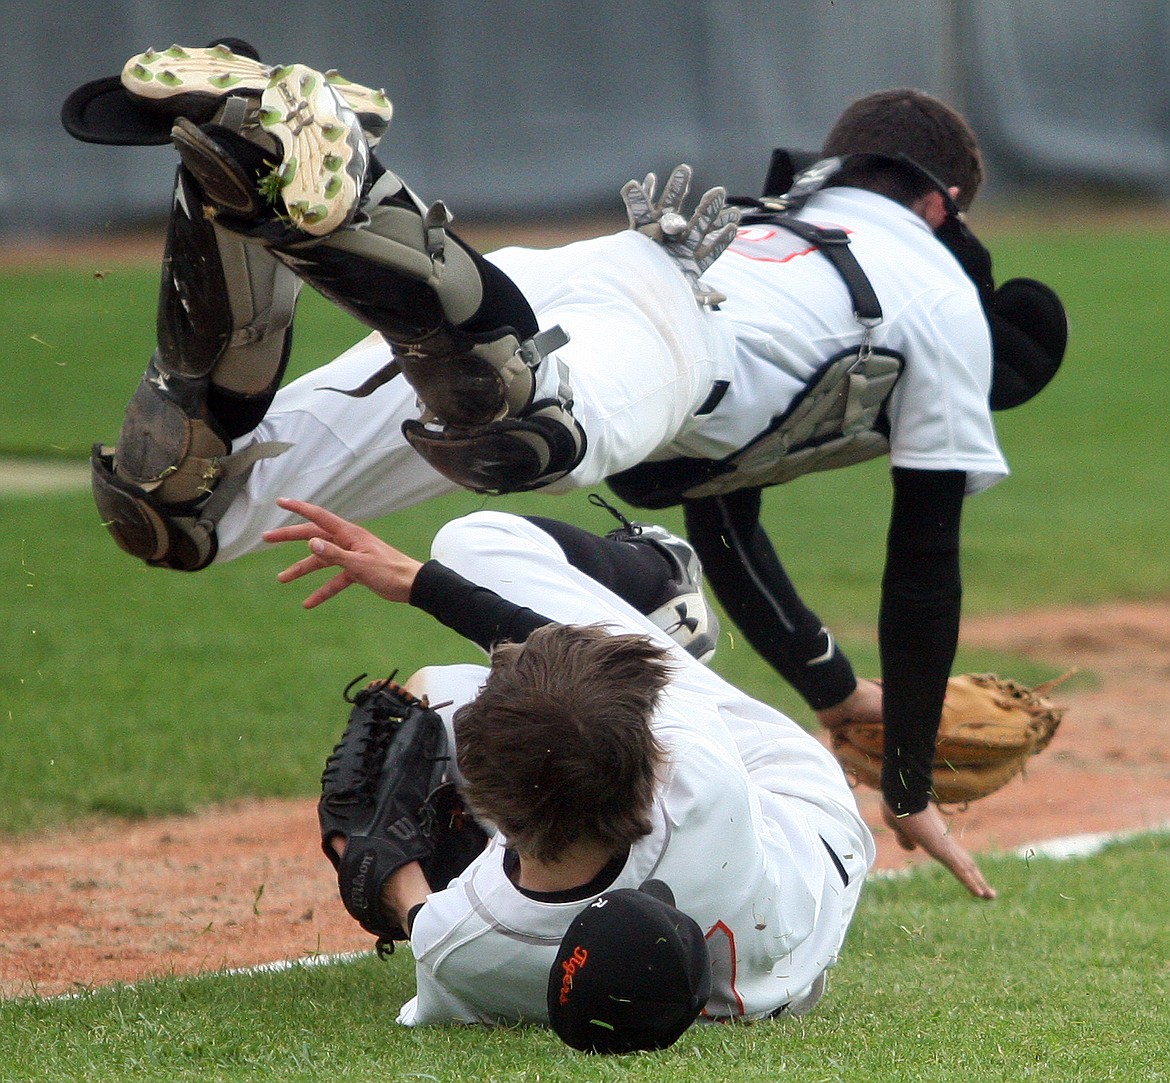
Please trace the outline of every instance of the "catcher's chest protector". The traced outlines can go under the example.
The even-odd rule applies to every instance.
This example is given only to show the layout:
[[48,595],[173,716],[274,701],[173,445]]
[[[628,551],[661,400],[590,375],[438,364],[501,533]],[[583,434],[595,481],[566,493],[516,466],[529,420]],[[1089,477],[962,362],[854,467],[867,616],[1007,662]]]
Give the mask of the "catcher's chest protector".
[[684,498],[695,499],[717,495],[743,488],[781,484],[804,474],[852,465],[887,453],[889,440],[884,428],[882,409],[903,367],[900,356],[871,350],[860,356],[852,351],[829,361],[787,411],[751,443],[722,462],[726,471],[685,490]]

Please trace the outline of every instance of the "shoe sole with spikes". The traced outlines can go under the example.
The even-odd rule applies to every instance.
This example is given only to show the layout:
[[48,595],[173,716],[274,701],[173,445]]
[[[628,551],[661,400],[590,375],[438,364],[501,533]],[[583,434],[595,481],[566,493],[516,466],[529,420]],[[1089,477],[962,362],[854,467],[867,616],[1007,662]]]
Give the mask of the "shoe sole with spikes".
[[281,162],[272,176],[293,225],[305,233],[324,237],[350,222],[357,210],[369,161],[369,147],[354,114],[321,73],[299,64],[275,69],[260,99],[259,124],[282,148]]
[[[199,123],[210,121],[223,98],[232,95],[260,96],[268,86],[275,68],[235,53],[224,44],[198,49],[173,45],[165,50],[150,49],[129,59],[121,72],[121,83],[133,97],[154,104]],[[392,104],[382,90],[369,88],[348,80],[334,69],[322,76],[355,114],[370,146],[375,146],[387,129],[392,116]]]

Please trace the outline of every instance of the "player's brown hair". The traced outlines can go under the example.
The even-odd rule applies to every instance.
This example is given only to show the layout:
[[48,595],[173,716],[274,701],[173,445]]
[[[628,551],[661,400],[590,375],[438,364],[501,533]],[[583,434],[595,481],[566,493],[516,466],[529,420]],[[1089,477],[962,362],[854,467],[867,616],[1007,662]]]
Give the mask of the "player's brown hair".
[[454,719],[458,764],[466,780],[469,805],[500,828],[511,846],[540,860],[555,859],[571,844],[582,840],[600,844],[617,853],[650,832],[654,787],[664,753],[649,723],[670,672],[669,653],[644,635],[609,635],[603,628],[552,624],[535,630],[523,644],[503,644],[494,649],[490,674],[477,698],[457,712]]
[[[961,210],[969,208],[984,179],[983,161],[977,138],[967,121],[956,111],[938,99],[917,89],[902,88],[880,91],[858,99],[845,109],[827,136],[821,151],[825,157],[859,154],[906,155],[948,187],[957,186],[960,191],[956,201]],[[845,172],[834,179],[834,184],[848,184],[877,190],[903,203],[911,203],[933,187],[909,172],[884,165],[871,166],[863,162],[855,165],[847,164]]]

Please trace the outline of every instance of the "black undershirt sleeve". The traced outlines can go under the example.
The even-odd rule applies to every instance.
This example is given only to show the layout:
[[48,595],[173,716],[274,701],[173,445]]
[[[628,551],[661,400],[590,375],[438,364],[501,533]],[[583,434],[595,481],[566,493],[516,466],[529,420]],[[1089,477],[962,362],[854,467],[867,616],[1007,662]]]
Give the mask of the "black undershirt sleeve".
[[[492,590],[478,585],[433,560],[423,566],[412,588],[411,604],[431,614],[439,621],[486,650],[500,641],[521,642],[536,628],[551,622],[547,617],[503,599]],[[546,533],[560,546],[569,564],[610,590],[641,612],[649,612],[657,606],[673,575],[673,565],[652,545],[633,544],[594,534],[573,525],[531,515],[527,519]]]
[[652,545],[633,544],[594,534],[573,524],[538,516],[525,516],[527,520],[551,536],[561,549],[570,565],[613,592],[641,613],[650,613],[659,605],[674,568]]
[[553,622],[549,618],[508,601],[488,588],[477,585],[432,559],[422,566],[412,587],[409,604],[428,613],[443,624],[488,651],[499,642],[523,642],[534,629]]
[[700,558],[708,584],[756,652],[796,689],[814,710],[833,706],[845,699],[857,685],[851,664],[815,613],[804,603],[778,557],[760,521],[761,489],[750,488],[686,503],[684,510],[687,536]]
[[932,781],[932,760],[943,700],[957,645],[961,610],[960,526],[966,476],[962,471],[928,471],[892,468],[894,491],[879,619],[879,629],[885,726],[882,793],[889,806],[898,815],[917,813],[928,805]]

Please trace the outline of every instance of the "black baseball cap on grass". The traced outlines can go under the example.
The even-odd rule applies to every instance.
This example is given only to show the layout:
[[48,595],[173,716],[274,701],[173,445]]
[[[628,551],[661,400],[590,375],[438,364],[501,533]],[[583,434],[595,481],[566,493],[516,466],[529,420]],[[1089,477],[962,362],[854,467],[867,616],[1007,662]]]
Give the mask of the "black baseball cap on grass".
[[[175,115],[163,102],[153,105],[131,95],[123,85],[119,74],[87,82],[73,91],[66,99],[61,110],[62,125],[69,134],[84,142],[108,145],[148,146],[170,144]],[[254,47],[240,39],[222,36],[208,43],[208,48],[218,44],[224,44],[235,53],[253,60],[260,60]]]
[[650,879],[639,889],[618,889],[602,894],[576,917],[565,934],[548,980],[548,1010],[551,1027],[568,1046],[590,1053],[623,1053],[666,1048],[675,1042],[697,1018],[711,993],[711,966],[704,933],[692,918],[675,908],[673,894],[664,882]]

